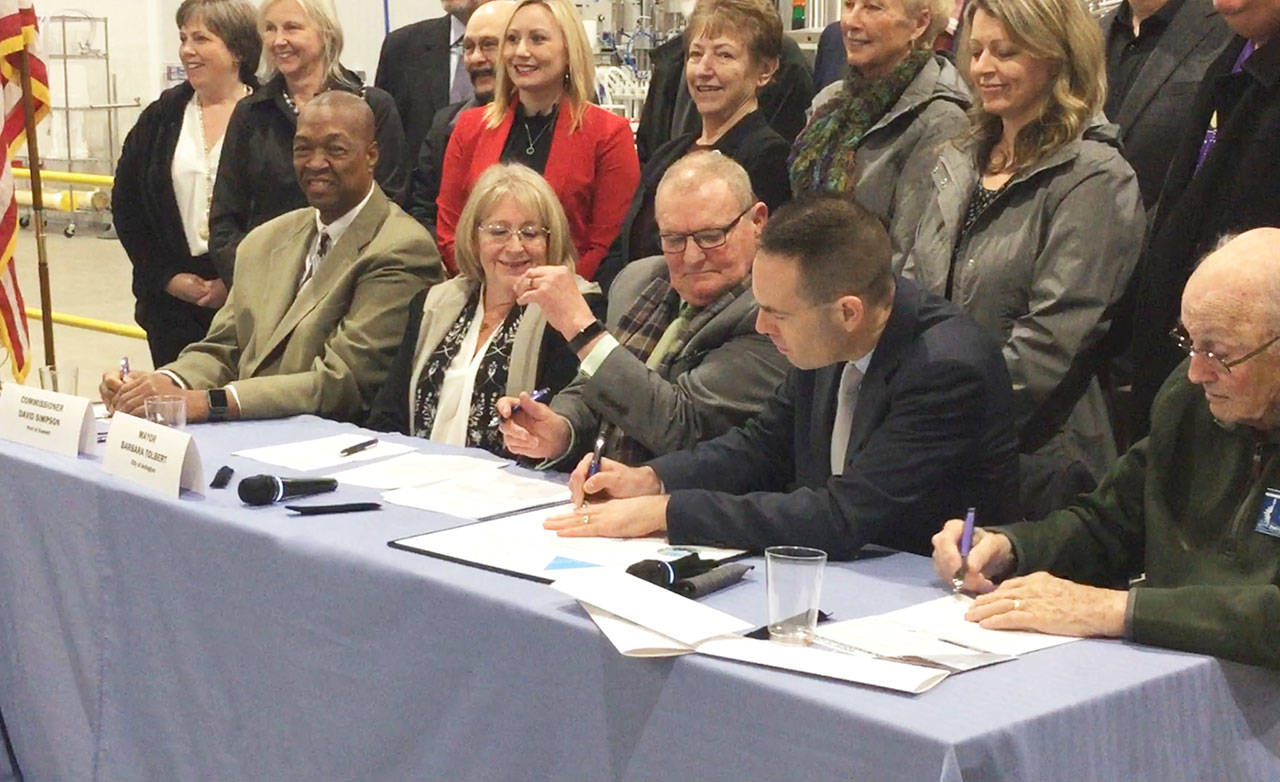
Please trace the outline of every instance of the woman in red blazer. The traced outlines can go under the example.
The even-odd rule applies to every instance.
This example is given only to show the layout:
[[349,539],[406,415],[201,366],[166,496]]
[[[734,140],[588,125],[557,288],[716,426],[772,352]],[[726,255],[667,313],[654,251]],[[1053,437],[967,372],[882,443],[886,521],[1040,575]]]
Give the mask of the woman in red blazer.
[[453,245],[457,219],[475,182],[484,170],[498,161],[522,163],[541,173],[555,191],[566,212],[578,258],[577,272],[590,280],[617,233],[639,182],[639,165],[629,121],[591,104],[595,92],[594,69],[585,31],[574,7],[566,0],[521,0],[507,25],[493,103],[464,111],[459,117],[447,147],[437,205],[438,244],[447,267],[454,272]]

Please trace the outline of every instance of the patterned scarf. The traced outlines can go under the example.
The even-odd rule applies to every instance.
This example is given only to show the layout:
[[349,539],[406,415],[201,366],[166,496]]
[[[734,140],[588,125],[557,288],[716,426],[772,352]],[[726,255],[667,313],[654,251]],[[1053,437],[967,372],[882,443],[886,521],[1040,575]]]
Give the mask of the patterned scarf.
[[[634,306],[620,318],[617,337],[620,343],[642,361],[647,360],[669,325],[679,314],[682,302],[665,275],[652,280],[639,295]],[[727,291],[706,307],[689,311],[687,324],[679,331],[655,370],[661,377],[669,379],[674,364],[690,338],[697,334],[710,321],[750,288],[751,280],[749,275],[736,286]],[[610,429],[605,454],[628,465],[638,464],[656,456],[639,442],[606,423],[601,426]]]
[[868,80],[855,69],[850,68],[841,93],[818,110],[797,139],[789,160],[792,192],[820,191],[851,196],[855,186],[855,156],[862,137],[894,104],[923,67],[934,55],[928,50],[914,50],[885,78]]
[[[490,425],[496,410],[496,399],[505,395],[512,344],[525,307],[513,306],[490,340],[476,372],[467,420],[466,445],[479,447],[501,456],[511,457],[504,447],[501,433]],[[440,392],[446,371],[462,347],[467,332],[478,310],[482,288],[477,286],[460,314],[426,362],[416,390],[413,414],[417,423],[416,430],[429,436],[437,416]]]

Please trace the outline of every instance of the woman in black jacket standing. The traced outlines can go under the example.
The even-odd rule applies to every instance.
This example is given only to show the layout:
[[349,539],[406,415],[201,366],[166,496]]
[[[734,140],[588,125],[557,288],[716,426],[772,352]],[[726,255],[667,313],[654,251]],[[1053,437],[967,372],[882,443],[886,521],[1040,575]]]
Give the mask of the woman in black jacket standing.
[[782,49],[782,23],[774,6],[765,0],[700,0],[692,11],[685,34],[685,80],[701,121],[701,131],[674,137],[652,152],[641,173],[641,181],[617,238],[594,278],[606,289],[614,276],[631,260],[662,254],[654,212],[655,193],[664,173],[677,160],[695,150],[717,150],[746,168],[755,195],[773,211],[791,198],[787,159],[792,146],[770,126],[759,108],[758,94],[776,74]]
[[169,89],[145,109],[126,138],[116,173],[112,196],[114,224],[132,264],[136,322],[145,329],[154,366],[171,362],[186,345],[203,338],[214,314],[226,298],[227,289],[217,275],[208,252],[210,203],[228,121],[236,104],[253,91],[261,49],[255,11],[245,0],[185,0],[175,14],[181,42],[179,52],[188,80]]
[[270,76],[261,89],[238,106],[227,129],[226,151],[219,167],[212,208],[210,245],[216,269],[228,287],[232,284],[236,250],[245,233],[271,218],[308,205],[296,179],[292,161],[292,145],[298,109],[318,93],[335,88],[363,95],[374,113],[379,156],[374,179],[391,201],[402,202],[409,174],[404,168],[404,132],[392,96],[373,86],[364,86],[356,75],[339,64],[344,38],[331,0],[265,0],[260,11],[260,23]]

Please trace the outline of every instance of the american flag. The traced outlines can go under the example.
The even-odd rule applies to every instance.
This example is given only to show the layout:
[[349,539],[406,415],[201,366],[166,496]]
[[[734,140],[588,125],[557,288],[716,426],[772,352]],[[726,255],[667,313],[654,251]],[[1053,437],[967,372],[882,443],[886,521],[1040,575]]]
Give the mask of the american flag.
[[6,151],[0,174],[0,263],[0,339],[9,351],[13,376],[22,383],[30,368],[29,333],[22,296],[17,280],[14,253],[17,241],[18,221],[11,162],[25,143],[25,121],[20,74],[21,51],[27,47],[36,122],[48,114],[50,103],[46,65],[37,56],[37,20],[31,0],[0,0],[0,88],[3,100],[3,124],[0,128],[0,142]]

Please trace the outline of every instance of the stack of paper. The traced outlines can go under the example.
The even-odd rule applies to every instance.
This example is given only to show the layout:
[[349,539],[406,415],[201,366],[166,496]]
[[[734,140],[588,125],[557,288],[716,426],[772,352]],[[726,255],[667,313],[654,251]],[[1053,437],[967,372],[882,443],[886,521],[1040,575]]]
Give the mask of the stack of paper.
[[370,439],[367,434],[357,432],[271,446],[239,450],[234,455],[299,471],[309,471],[336,467],[358,462],[407,453],[414,450],[409,446],[380,441],[376,445],[347,456],[342,455],[342,450]]
[[856,654],[841,653],[811,646],[797,646],[746,638],[739,634],[753,627],[749,623],[616,570],[599,568],[567,574],[551,586],[581,602],[597,625],[621,653],[631,656],[672,656],[696,652],[739,661],[913,693],[925,692],[947,677],[947,670]]
[[912,660],[941,665],[956,671],[966,670],[1012,659],[1023,654],[1071,642],[1078,638],[1023,631],[989,630],[964,619],[964,615],[973,602],[972,598],[962,595],[947,596],[884,614],[820,625],[817,631],[819,638],[839,646],[853,648],[887,658]]

